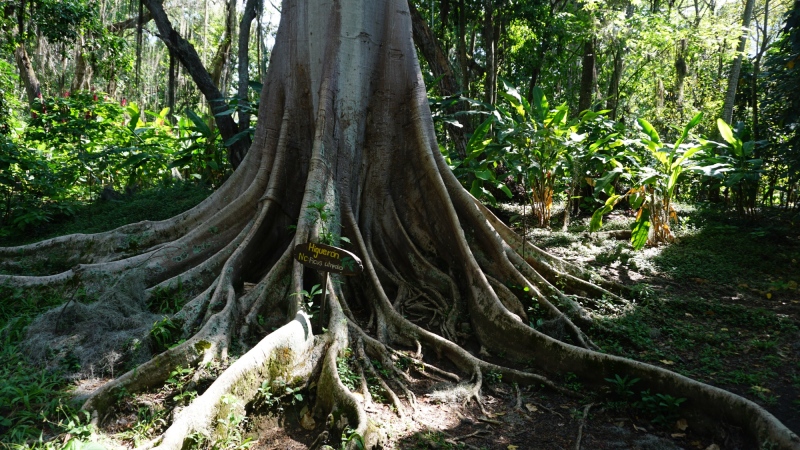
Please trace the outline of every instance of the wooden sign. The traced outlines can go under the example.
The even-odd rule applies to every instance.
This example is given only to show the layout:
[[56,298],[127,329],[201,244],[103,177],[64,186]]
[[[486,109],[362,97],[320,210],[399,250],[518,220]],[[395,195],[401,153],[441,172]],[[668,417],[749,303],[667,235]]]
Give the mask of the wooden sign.
[[317,243],[308,242],[295,246],[293,254],[293,258],[307,267],[313,268],[322,271],[336,273],[348,276],[360,274],[363,270],[363,265],[361,261],[357,256],[350,252],[340,248]]

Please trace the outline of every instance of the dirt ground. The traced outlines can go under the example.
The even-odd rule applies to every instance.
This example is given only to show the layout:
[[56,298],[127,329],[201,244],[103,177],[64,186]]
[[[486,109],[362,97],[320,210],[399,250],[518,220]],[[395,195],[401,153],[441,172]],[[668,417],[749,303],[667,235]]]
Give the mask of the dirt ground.
[[[695,432],[689,423],[680,419],[670,426],[655,427],[631,409],[610,409],[607,405],[588,403],[578,397],[569,397],[537,389],[521,389],[518,396],[513,387],[502,383],[489,386],[483,396],[484,412],[474,401],[462,406],[457,385],[450,383],[438,383],[422,378],[413,386],[418,402],[415,409],[408,408],[406,416],[401,418],[386,405],[371,403],[366,409],[381,421],[380,428],[387,438],[386,449],[539,449],[543,450],[574,449],[579,438],[582,449],[638,449],[643,450],[712,449],[752,449],[752,444],[743,441],[736,430],[719,430],[716,436]],[[273,409],[255,417],[246,436],[254,440],[253,449],[308,449],[326,427],[322,423],[310,430],[304,429],[299,422],[306,407],[297,405],[280,412]],[[330,438],[327,442],[339,449],[340,441]]]

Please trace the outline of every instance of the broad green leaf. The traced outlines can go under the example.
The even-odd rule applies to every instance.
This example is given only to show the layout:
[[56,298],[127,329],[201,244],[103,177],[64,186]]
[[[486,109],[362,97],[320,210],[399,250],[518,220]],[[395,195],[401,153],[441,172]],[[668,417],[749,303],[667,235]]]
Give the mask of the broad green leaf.
[[512,198],[514,196],[513,195],[509,188],[503,183],[499,183],[497,186],[497,188],[504,192],[507,196],[508,198]]
[[689,130],[693,128],[698,125],[701,121],[703,116],[703,112],[699,112],[699,113],[695,115],[687,125],[686,124],[685,130]]
[[186,113],[189,118],[193,123],[199,132],[205,137],[210,138],[213,134],[207,123],[196,113],[192,110],[187,108]]
[[644,202],[647,198],[646,194],[645,194],[640,191],[630,194],[629,199],[630,205],[632,210],[638,210],[642,206]]
[[672,172],[668,181],[667,188],[668,197],[671,198],[674,188],[682,172],[681,167],[676,167],[674,171]]
[[494,179],[494,175],[491,170],[487,169],[483,169],[485,170],[479,170],[474,172],[475,176],[480,179],[485,181],[492,180]]
[[545,95],[542,89],[537,85],[533,90],[533,102],[532,106],[536,115],[538,120],[543,121],[546,115],[549,110],[549,104]]
[[131,118],[128,124],[128,128],[133,134],[135,131],[139,125],[140,119],[141,117],[141,113],[137,105],[132,102],[127,108],[128,113]]
[[525,117],[525,110],[518,98],[506,92],[501,92],[497,93],[506,100],[515,110],[520,116]]
[[718,128],[723,139],[727,142],[733,146],[736,141],[733,135],[732,131],[728,124],[722,119],[718,117],[717,122]]
[[752,154],[755,148],[755,144],[757,144],[753,141],[749,141],[744,143],[743,142],[742,148],[743,152],[743,156],[748,156]]
[[594,186],[596,191],[605,191],[606,187],[612,183],[623,171],[623,167],[617,166],[608,172],[603,176],[597,179]]
[[730,164],[722,162],[704,166],[700,166],[694,170],[700,172],[704,175],[710,177],[717,178],[721,178],[724,173],[733,170]]
[[248,85],[249,87],[253,89],[260,95],[261,92],[263,88],[263,84],[259,82],[253,80],[249,80]]
[[502,78],[500,78],[506,93],[514,98],[513,104],[521,104],[521,100],[522,98],[517,89],[506,80]]
[[687,125],[683,128],[682,133],[677,142],[673,145],[676,150],[680,145],[686,138],[690,130],[700,123],[704,113],[700,112],[694,116]]
[[593,213],[592,218],[590,222],[590,233],[599,230],[602,226],[602,216],[610,212],[616,204],[620,200],[622,196],[616,194],[609,197],[606,201],[603,207],[599,208]]
[[649,136],[651,141],[657,144],[661,143],[659,135],[653,126],[646,120],[642,118],[638,118],[637,121],[641,128],[643,132]]
[[643,208],[639,213],[636,221],[633,227],[631,237],[631,243],[634,249],[638,250],[642,248],[646,245],[650,227],[651,225],[649,218],[650,212],[648,208]]
[[566,123],[568,111],[564,104],[558,107],[556,114],[553,117],[551,123],[552,124],[560,125]]
[[251,126],[249,129],[245,130],[242,131],[229,138],[230,139],[225,140],[224,144],[227,148],[228,147],[239,141],[245,137],[246,136],[250,135],[254,130]]
[[213,117],[221,117],[230,116],[237,111],[236,110],[235,108],[229,108],[229,109],[219,112],[215,113]]
[[482,185],[481,181],[477,180],[473,180],[472,186],[471,187],[470,192],[475,198],[480,199],[482,196]]
[[590,232],[594,232],[598,230],[602,227],[602,216],[606,214],[614,208],[609,206],[605,206],[598,209],[593,213],[590,223]]
[[673,169],[682,164],[686,160],[690,158],[704,147],[698,146],[692,148],[688,150],[672,164],[671,168]]
[[669,166],[668,161],[668,156],[667,152],[663,151],[652,151],[653,156],[661,163],[665,165],[665,166]]
[[467,145],[466,152],[469,158],[473,158],[483,151],[487,145],[491,142],[491,139],[485,140],[484,138],[488,132],[494,120],[491,116],[483,122],[473,133]]

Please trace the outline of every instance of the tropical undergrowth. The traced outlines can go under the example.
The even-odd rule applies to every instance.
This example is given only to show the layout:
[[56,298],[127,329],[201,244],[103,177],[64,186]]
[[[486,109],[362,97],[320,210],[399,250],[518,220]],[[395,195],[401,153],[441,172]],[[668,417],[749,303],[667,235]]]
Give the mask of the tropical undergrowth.
[[126,224],[144,220],[164,220],[193,207],[212,193],[212,189],[206,183],[172,181],[131,194],[121,194],[112,198],[100,198],[86,202],[70,203],[71,214],[59,216],[47,221],[22,229],[13,227],[8,235],[0,237],[0,246],[8,246],[21,245],[53,237],[77,233],[97,233],[110,230]]
[[[800,276],[800,236],[792,223],[797,220],[795,212],[765,208],[759,221],[737,217],[714,206],[678,204],[677,209],[681,224],[675,227],[677,241],[670,245],[636,251],[629,244],[610,235],[586,234],[587,218],[573,222],[569,232],[534,230],[535,239],[551,252],[569,260],[593,267],[604,276],[629,285],[636,300],[636,307],[617,309],[610,304],[588,333],[604,351],[648,362],[732,391],[751,399],[774,413],[791,428],[800,426],[795,418],[800,414],[800,362],[796,346],[800,335]],[[629,214],[612,215],[606,226],[612,229],[627,229],[634,220]],[[640,398],[642,389],[632,385],[630,397],[618,407],[629,407]]]

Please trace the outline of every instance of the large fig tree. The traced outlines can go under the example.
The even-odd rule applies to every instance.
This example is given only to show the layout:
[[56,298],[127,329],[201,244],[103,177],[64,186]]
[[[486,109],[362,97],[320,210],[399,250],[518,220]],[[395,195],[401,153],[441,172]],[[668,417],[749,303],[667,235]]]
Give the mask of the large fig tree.
[[[103,349],[146,312],[146,305],[168,294],[183,296],[180,309],[169,318],[170,327],[179,327],[185,341],[149,358],[90,393],[84,406],[101,425],[120,396],[158,388],[177,367],[208,367],[227,358],[232,349],[243,354],[191,403],[171,416],[171,425],[151,445],[177,450],[198,433],[213,437],[219,419],[255,399],[261,386],[314,382],[316,389],[315,415],[320,419],[333,412],[373,445],[381,439],[370,423],[363,397],[354,395],[339,379],[336,360],[348,347],[360,358],[381,361],[388,372],[375,373],[402,415],[415,400],[402,374],[392,372],[392,361],[401,353],[438,377],[462,381],[479,403],[482,381],[488,372],[501,373],[504,381],[560,387],[552,381],[571,371],[592,386],[618,373],[640,378],[643,388],[688,399],[684,404],[699,423],[742,426],[754,439],[786,449],[800,449],[799,437],[754,402],[651,365],[601,353],[579,327],[592,323],[591,313],[584,308],[600,297],[625,304],[617,288],[523,241],[462,188],[440,155],[411,33],[411,21],[406,0],[285,0],[269,73],[262,94],[258,126],[252,147],[235,173],[217,192],[193,209],[166,221],[137,223],[96,235],[69,235],[22,247],[0,249],[3,275],[0,283],[37,291],[83,292],[95,302],[72,301],[31,326],[29,340]],[[302,294],[323,278],[294,259],[291,252],[298,243],[332,241],[363,259],[363,273],[350,277],[331,276],[326,282],[328,310],[309,319]],[[529,326],[525,305],[533,299],[548,316],[558,340]],[[51,272],[30,276],[30,267],[52,267]],[[516,361],[535,368],[530,370],[513,369]]]

